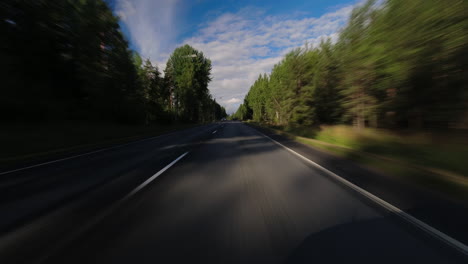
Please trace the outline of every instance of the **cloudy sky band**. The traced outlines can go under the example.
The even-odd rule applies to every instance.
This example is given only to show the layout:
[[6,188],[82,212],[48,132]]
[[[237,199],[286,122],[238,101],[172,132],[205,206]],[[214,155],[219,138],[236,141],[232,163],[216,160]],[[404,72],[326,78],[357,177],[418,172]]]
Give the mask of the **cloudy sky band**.
[[290,50],[308,43],[312,45],[319,43],[321,39],[328,37],[335,38],[340,29],[346,22],[353,7],[352,3],[332,8],[328,8],[328,12],[316,17],[304,15],[304,12],[297,12],[290,16],[283,14],[270,15],[264,8],[251,6],[225,12],[218,13],[209,20],[195,26],[196,30],[181,37],[182,32],[180,24],[184,22],[179,17],[188,10],[184,10],[184,3],[180,0],[116,0],[115,10],[128,30],[127,34],[133,46],[143,57],[148,58],[162,70],[170,53],[175,48],[186,43],[202,51],[213,61],[213,80],[210,84],[209,88],[214,98],[225,107],[229,114],[235,111],[243,99],[246,93],[259,74],[269,73],[274,65]]

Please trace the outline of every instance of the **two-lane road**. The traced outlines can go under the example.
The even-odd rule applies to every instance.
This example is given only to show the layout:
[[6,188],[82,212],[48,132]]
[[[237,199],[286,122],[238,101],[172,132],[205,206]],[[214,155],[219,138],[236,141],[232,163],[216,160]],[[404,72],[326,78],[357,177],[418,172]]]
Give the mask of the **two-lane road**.
[[404,223],[364,197],[326,176],[324,172],[310,165],[279,146],[252,128],[240,123],[231,122],[211,129],[212,138],[197,146],[189,149],[189,153],[143,188],[121,203],[110,213],[77,239],[45,259],[45,263],[457,263],[461,260],[447,248],[443,247],[410,225]]

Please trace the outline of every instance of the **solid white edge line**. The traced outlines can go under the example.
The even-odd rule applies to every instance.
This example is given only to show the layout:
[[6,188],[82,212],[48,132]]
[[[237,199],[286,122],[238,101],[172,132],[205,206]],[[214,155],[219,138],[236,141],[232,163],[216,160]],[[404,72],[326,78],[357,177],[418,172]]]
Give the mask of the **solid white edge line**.
[[16,169],[11,170],[3,172],[0,172],[0,175],[8,174],[11,173],[28,169],[43,166],[49,164],[57,163],[58,162],[76,158],[93,154],[113,149],[122,147],[128,145],[145,141],[155,139],[159,137],[165,136],[173,134],[174,133],[168,133],[170,134],[166,134],[153,137],[149,138],[142,139],[110,147],[96,150],[94,151],[83,153],[81,154],[68,157],[50,161],[33,165]]
[[11,170],[3,172],[0,172],[0,175],[8,174],[11,173],[28,169],[41,166],[58,162],[75,158],[92,154],[107,150],[109,150],[113,148],[116,148],[117,146],[115,147],[107,148],[81,154],[65,158],[55,160],[38,164],[33,165],[16,169]]
[[261,135],[269,139],[276,144],[282,147],[288,151],[293,154],[314,166],[321,170],[336,180],[337,180],[345,185],[363,195],[374,202],[383,207],[387,210],[397,215],[406,221],[410,223],[434,237],[440,240],[446,244],[454,248],[464,254],[468,256],[468,246],[444,233],[431,226],[420,220],[412,216],[395,206],[387,202],[350,182],[338,175],[334,173],[302,155],[278,142],[270,137],[262,133],[257,130]]
[[190,152],[185,152],[185,153],[181,155],[173,161],[167,165],[162,169],[152,176],[145,181],[134,189],[121,200],[126,200],[135,194],[142,189],[167,170],[175,164],[181,159],[189,153]]
[[113,149],[122,147],[128,145],[145,141],[155,139],[160,137],[167,136],[174,134],[180,131],[176,131],[172,132],[169,132],[169,133],[156,136],[152,137],[129,142],[114,146],[106,148],[100,149],[94,151],[88,152],[73,156],[59,159],[46,162],[33,165],[16,169],[11,170],[2,172],[0,172],[0,176],[3,175],[19,171],[26,170],[32,168],[43,166],[49,164],[57,163],[58,162],[76,158],[83,156],[89,155]]

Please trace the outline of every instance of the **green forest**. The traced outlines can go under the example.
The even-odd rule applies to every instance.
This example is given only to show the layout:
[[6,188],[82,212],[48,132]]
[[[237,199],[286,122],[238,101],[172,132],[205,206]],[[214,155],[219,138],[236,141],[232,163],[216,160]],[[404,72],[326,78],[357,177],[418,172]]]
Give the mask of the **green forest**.
[[271,74],[260,75],[251,88],[232,119],[251,120],[281,126],[316,126],[324,124],[351,124],[358,128],[366,127],[423,129],[428,128],[468,128],[468,1],[448,0],[388,0],[383,2],[369,1],[354,9],[347,24],[341,31],[336,41],[324,40],[318,45],[312,47],[307,44],[290,52],[271,70]]
[[209,95],[208,84],[211,79],[211,61],[201,52],[187,45],[177,48],[169,58],[163,76],[159,69],[150,62],[149,58],[144,59],[131,49],[120,28],[118,19],[104,0],[41,0],[31,1],[7,0],[0,3],[0,31],[2,35],[0,54],[1,59],[0,119],[4,122],[53,122],[67,120],[125,123],[130,124],[151,124],[181,122],[201,123],[220,119],[226,115],[225,110]]

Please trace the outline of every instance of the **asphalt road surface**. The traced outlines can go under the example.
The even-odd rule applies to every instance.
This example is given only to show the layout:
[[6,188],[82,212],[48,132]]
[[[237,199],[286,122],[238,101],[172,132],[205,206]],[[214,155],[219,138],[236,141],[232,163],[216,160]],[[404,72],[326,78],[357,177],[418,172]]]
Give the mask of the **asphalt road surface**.
[[[253,128],[237,122],[228,122],[200,127],[94,154],[9,174],[3,184],[5,191],[16,185],[16,190],[1,194],[0,210],[12,209],[0,222],[0,226],[6,230],[0,244],[0,260],[20,262],[65,263],[464,263],[464,256],[391,213],[357,192],[331,178],[325,173],[289,152]],[[20,235],[11,230],[21,229]],[[30,225],[37,218],[42,219]]]

